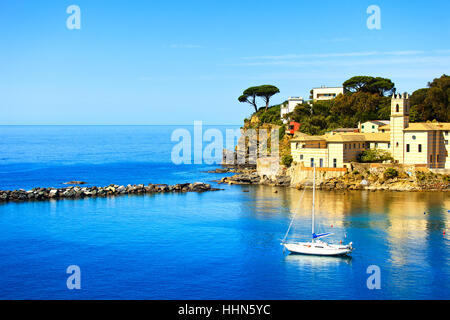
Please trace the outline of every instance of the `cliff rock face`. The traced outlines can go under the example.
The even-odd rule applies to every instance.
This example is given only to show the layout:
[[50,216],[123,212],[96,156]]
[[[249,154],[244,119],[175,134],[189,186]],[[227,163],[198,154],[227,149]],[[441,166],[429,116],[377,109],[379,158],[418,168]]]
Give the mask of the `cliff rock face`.
[[[298,164],[293,164],[287,171],[287,175],[291,176],[291,182],[292,186],[297,186],[308,185],[312,184],[314,177],[314,170],[311,168],[306,168]],[[316,168],[316,184],[318,185],[330,179],[340,178],[348,172],[344,169],[339,169],[326,168],[328,169],[320,168]]]

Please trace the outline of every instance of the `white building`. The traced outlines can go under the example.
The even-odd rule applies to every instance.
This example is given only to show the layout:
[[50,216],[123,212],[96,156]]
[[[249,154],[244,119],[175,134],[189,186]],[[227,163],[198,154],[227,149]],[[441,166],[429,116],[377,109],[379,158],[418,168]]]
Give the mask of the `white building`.
[[326,100],[330,100],[335,98],[340,94],[344,94],[344,88],[342,87],[329,87],[323,86],[319,88],[313,88],[311,91],[311,99],[315,101]]
[[304,102],[303,98],[301,97],[289,97],[287,104],[282,105],[281,108],[281,118],[285,124],[286,123],[288,122],[287,120],[283,118],[284,116],[285,115],[294,111],[295,107],[299,104],[303,104]]
[[359,123],[359,129],[361,133],[376,133],[380,132],[382,133],[389,132],[390,130],[390,121],[388,120],[370,120],[368,121],[363,123]]

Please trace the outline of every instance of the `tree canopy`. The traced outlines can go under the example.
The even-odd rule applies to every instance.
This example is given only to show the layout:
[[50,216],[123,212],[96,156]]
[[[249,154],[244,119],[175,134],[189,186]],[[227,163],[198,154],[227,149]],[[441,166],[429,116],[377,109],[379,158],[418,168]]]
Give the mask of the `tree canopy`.
[[251,87],[247,89],[243,92],[243,93],[238,99],[239,102],[244,103],[248,103],[252,105],[255,109],[255,112],[259,111],[258,110],[256,102],[257,93],[258,87]]
[[439,78],[434,79],[433,81],[428,83],[428,88],[418,89],[412,95],[410,99],[411,106],[410,113],[411,122],[420,122],[436,120],[443,122],[450,122],[450,77],[444,74]]
[[270,85],[262,85],[260,86],[248,87],[238,99],[239,102],[252,104],[251,105],[255,108],[255,112],[259,111],[258,110],[256,99],[257,97],[262,98],[265,103],[265,111],[267,111],[270,102],[270,98],[274,95],[280,92],[276,86]]
[[265,108],[266,112],[269,106],[270,98],[274,95],[280,92],[280,91],[276,86],[270,85],[262,85],[258,87],[257,86],[256,95],[257,96],[263,99],[266,104]]
[[346,92],[356,93],[357,92],[362,92],[376,94],[381,95],[379,96],[392,95],[396,91],[394,83],[389,79],[380,77],[362,76],[356,76],[346,80],[343,84],[344,88]]
[[[396,90],[393,82],[389,79],[364,76],[356,76],[344,82],[346,94],[337,96],[336,99],[299,104],[290,115],[290,119],[301,123],[300,131],[312,135],[322,134],[328,131],[338,128],[356,128],[359,122],[364,122],[370,120],[386,120],[390,119],[391,95]],[[450,76],[444,75],[431,81],[427,87],[415,91],[410,98],[411,107],[410,112],[410,122],[422,122],[436,120],[442,122],[450,122]],[[239,99],[239,101],[253,104],[261,123],[281,123],[280,114],[280,105],[268,108],[270,97],[279,92],[277,87],[266,85],[257,87],[249,87]],[[258,96],[266,102],[266,108],[258,108],[255,103]]]
[[313,135],[322,134],[333,129],[341,127],[350,128],[357,128],[359,122],[364,122],[369,120],[384,119],[389,119],[390,113],[390,98],[374,94],[362,92],[357,92],[352,94],[340,95],[333,100],[317,101],[309,104],[307,103],[301,104],[296,107],[291,118],[296,121],[302,124],[299,131]]

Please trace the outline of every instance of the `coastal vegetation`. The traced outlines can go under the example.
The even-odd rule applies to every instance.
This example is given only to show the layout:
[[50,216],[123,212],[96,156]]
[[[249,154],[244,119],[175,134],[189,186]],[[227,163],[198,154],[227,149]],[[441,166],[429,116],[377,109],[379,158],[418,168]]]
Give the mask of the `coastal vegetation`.
[[292,155],[284,155],[282,158],[281,163],[285,166],[289,168],[291,165],[293,161],[293,159]]
[[271,85],[259,85],[261,86],[256,86],[245,89],[243,93],[237,100],[242,103],[247,103],[251,104],[254,108],[257,113],[259,108],[257,107],[256,98],[260,98],[264,101],[265,105],[264,111],[268,110],[270,102],[270,98],[281,91],[275,86]]
[[384,119],[389,119],[390,111],[390,96],[395,90],[395,84],[389,79],[377,77],[363,76],[357,76],[346,80],[343,84],[345,93],[338,95],[335,99],[323,101],[313,101],[298,105],[295,109],[291,116],[293,120],[302,124],[300,131],[307,134],[314,135],[324,134],[326,132],[340,127],[349,128],[356,128],[359,122],[364,122],[369,120]]
[[386,180],[393,179],[397,177],[398,177],[399,174],[397,170],[393,168],[388,168],[384,171],[383,175]]
[[379,96],[383,96],[392,95],[396,91],[394,83],[390,79],[378,77],[364,76],[356,76],[347,80],[343,83],[344,91],[354,93],[358,92],[362,92],[374,94],[378,94]]
[[387,161],[392,161],[394,160],[390,153],[388,151],[381,149],[371,149],[363,151],[358,158],[358,162],[365,163],[381,163]]
[[[396,92],[395,84],[391,79],[367,76],[355,76],[343,82],[345,93],[338,96],[334,99],[323,101],[311,101],[299,104],[289,116],[291,120],[301,123],[300,132],[312,135],[319,135],[337,128],[356,128],[359,122],[364,122],[370,120],[389,120],[390,116],[391,100],[390,96]],[[444,75],[428,83],[428,87],[416,90],[411,96],[410,122],[422,122],[433,121],[450,122],[450,76]],[[280,116],[281,104],[268,107],[270,97],[279,92],[278,88],[270,86],[261,86],[246,89],[238,101],[249,103],[256,109],[251,118],[255,118],[252,127],[257,127],[262,124],[267,123],[283,126]],[[257,108],[256,98],[261,97],[265,89],[272,95],[267,95],[265,107]]]
[[444,74],[439,78],[434,79],[433,81],[428,83],[428,87],[417,90],[413,93],[410,99],[411,103],[410,118],[411,122],[423,122],[436,120],[442,122],[450,122],[450,77]]

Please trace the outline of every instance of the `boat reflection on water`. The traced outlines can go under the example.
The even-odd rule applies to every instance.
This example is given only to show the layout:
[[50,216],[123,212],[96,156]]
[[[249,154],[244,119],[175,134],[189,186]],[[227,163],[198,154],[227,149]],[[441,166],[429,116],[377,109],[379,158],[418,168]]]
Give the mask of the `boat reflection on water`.
[[292,254],[292,253],[285,256],[285,261],[303,267],[326,267],[337,266],[344,263],[350,265],[351,265],[352,261],[352,256],[336,256],[332,257],[328,256],[316,256],[312,255]]

